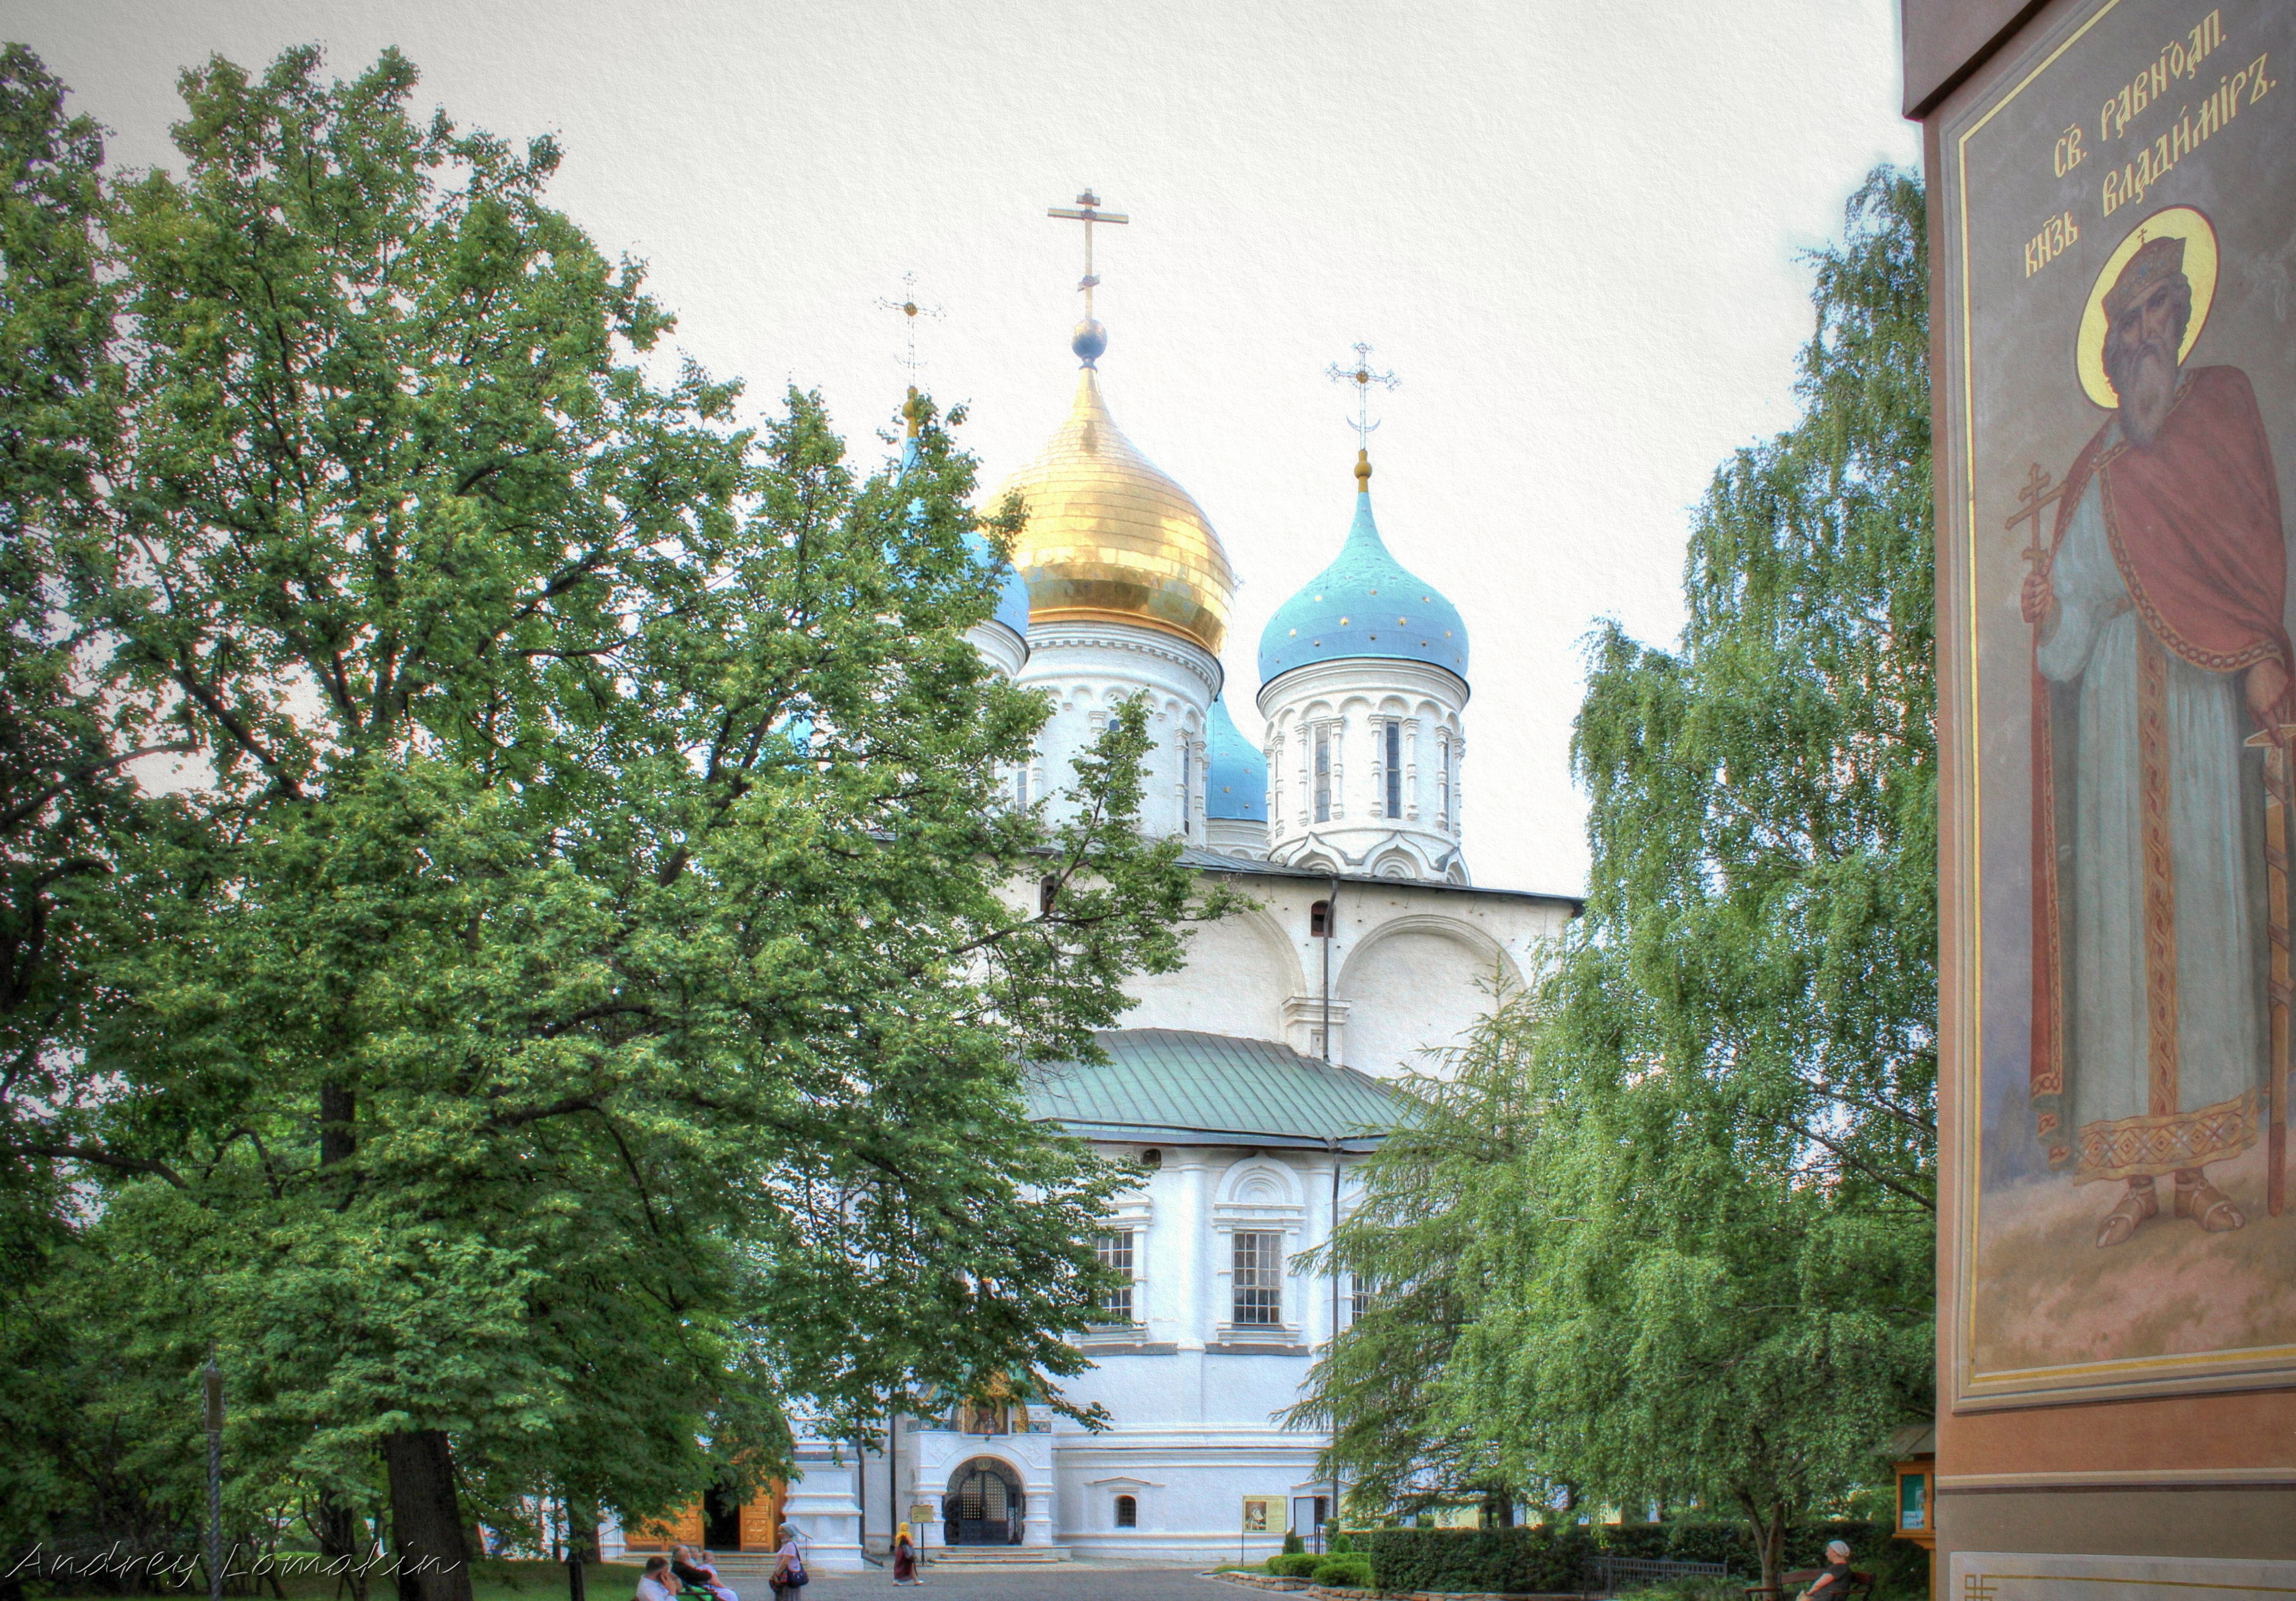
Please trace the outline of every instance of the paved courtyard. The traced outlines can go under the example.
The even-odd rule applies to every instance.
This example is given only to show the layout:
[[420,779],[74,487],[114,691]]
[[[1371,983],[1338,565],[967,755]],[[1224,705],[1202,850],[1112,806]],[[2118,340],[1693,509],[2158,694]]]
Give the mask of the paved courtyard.
[[[808,1601],[856,1601],[863,1596],[958,1598],[967,1601],[1247,1601],[1259,1593],[1242,1587],[1198,1578],[1199,1568],[1159,1569],[1078,1562],[1037,1567],[928,1568],[922,1593],[894,1585],[889,1572],[821,1573],[800,1594]],[[759,1583],[756,1601],[770,1601],[770,1592]],[[745,1589],[742,1601],[752,1601]]]

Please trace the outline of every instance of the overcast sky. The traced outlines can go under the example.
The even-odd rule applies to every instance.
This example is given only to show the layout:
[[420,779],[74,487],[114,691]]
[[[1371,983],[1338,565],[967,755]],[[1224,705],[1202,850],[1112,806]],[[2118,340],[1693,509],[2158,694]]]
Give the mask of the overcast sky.
[[1479,883],[1576,891],[1586,871],[1582,805],[1566,769],[1583,635],[1603,614],[1656,642],[1678,629],[1680,560],[1691,511],[1725,455],[1792,420],[1792,358],[1810,327],[1804,251],[1839,234],[1843,201],[1875,161],[1917,162],[1918,133],[1899,119],[1896,8],[1890,0],[1536,0],[1418,6],[1339,0],[830,4],[794,0],[0,0],[0,32],[30,44],[112,134],[116,163],[168,164],[176,71],[214,52],[257,66],[290,44],[317,41],[345,76],[396,44],[423,70],[419,102],[512,139],[553,132],[566,152],[554,196],[608,250],[644,258],[684,350],[769,406],[788,382],[822,389],[857,451],[875,453],[906,382],[897,300],[906,271],[944,316],[922,327],[925,386],[972,409],[965,437],[992,482],[1034,455],[1070,402],[1080,230],[1044,215],[1088,185],[1132,224],[1099,230],[1104,392],[1125,432],[1203,505],[1243,579],[1224,662],[1236,721],[1258,735],[1256,646],[1266,617],[1336,553],[1352,510],[1349,399],[1324,373],[1361,340],[1403,385],[1379,403],[1374,501],[1393,553],[1459,604],[1472,634],[1465,854]]

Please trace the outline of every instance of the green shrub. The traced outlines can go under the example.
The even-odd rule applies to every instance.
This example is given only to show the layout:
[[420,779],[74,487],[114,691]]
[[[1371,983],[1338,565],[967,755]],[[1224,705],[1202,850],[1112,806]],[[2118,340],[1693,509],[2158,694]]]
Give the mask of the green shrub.
[[1335,1556],[1356,1554],[1356,1549],[1344,1529],[1333,1527],[1330,1534],[1327,1548],[1329,1554]]
[[1285,1555],[1297,1555],[1304,1552],[1304,1544],[1300,1536],[1295,1530],[1284,1534],[1281,1551]]
[[[1552,1524],[1464,1530],[1390,1528],[1356,1531],[1355,1544],[1372,1559],[1377,1587],[1389,1591],[1559,1592],[1589,1589],[1598,1579],[1597,1559],[1606,1551],[1617,1556],[1722,1563],[1742,1579],[1759,1573],[1759,1561],[1742,1523],[1702,1519],[1616,1525]],[[1878,1597],[1926,1597],[1926,1555],[1910,1542],[1892,1540],[1890,1524],[1860,1521],[1828,1521],[1791,1526],[1784,1548],[1787,1569],[1817,1564],[1827,1540],[1842,1538],[1854,1548],[1853,1566],[1875,1573]]]
[[1305,1579],[1311,1577],[1318,1564],[1329,1559],[1316,1555],[1301,1552],[1288,1552],[1271,1557],[1267,1565],[1269,1572],[1277,1576]]
[[1374,1571],[1370,1558],[1360,1555],[1333,1555],[1322,1557],[1310,1576],[1315,1583],[1324,1586],[1350,1588],[1370,1588],[1374,1581]]

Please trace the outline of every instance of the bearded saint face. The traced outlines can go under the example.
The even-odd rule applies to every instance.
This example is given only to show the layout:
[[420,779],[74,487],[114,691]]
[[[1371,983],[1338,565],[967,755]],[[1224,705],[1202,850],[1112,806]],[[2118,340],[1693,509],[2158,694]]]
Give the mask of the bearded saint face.
[[2178,351],[2191,314],[2192,296],[2189,282],[2180,273],[2155,283],[2146,294],[2112,320],[2103,351],[2106,374],[2120,400],[2120,415],[2124,434],[2136,445],[2150,445],[2165,419],[2176,391],[2179,370]]

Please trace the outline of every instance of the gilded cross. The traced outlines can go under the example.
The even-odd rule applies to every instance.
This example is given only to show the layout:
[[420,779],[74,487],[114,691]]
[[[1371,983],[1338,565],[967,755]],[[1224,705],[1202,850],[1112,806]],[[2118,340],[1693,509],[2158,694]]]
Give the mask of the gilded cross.
[[1351,367],[1333,363],[1327,370],[1327,376],[1335,381],[1353,383],[1358,387],[1358,416],[1349,423],[1358,432],[1361,447],[1367,453],[1368,434],[1380,425],[1369,417],[1369,398],[1372,387],[1376,385],[1391,391],[1399,386],[1399,379],[1392,373],[1374,372],[1367,359],[1374,347],[1358,342],[1353,347],[1357,358]]
[[1124,225],[1129,222],[1128,215],[1099,210],[1100,199],[1088,189],[1078,194],[1074,207],[1055,207],[1048,209],[1047,216],[1054,218],[1081,221],[1084,226],[1085,272],[1078,285],[1086,297],[1086,319],[1093,319],[1093,290],[1101,283],[1094,272],[1093,230],[1095,224]]
[[2027,479],[2018,496],[2019,509],[2004,521],[2005,530],[2015,530],[2020,525],[2030,521],[2032,543],[2020,553],[2036,573],[2047,571],[2052,554],[2043,543],[2041,515],[2044,509],[2062,497],[2062,486],[2052,489],[2053,478],[2036,463],[2030,464]]

